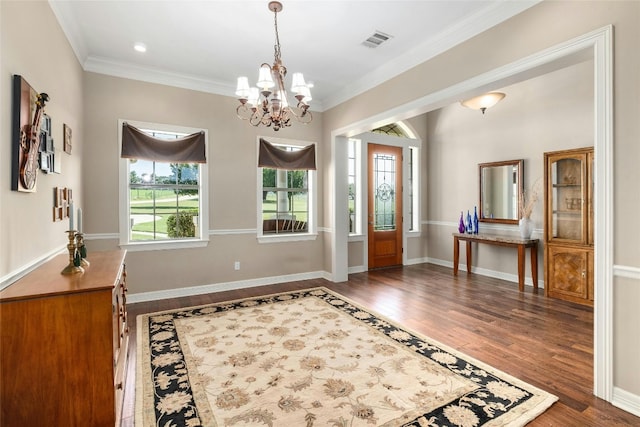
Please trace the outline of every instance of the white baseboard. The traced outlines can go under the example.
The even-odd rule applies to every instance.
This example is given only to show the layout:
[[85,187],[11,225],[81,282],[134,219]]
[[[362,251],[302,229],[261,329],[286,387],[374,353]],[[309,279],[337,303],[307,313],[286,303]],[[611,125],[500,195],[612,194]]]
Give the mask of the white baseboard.
[[362,266],[353,266],[348,268],[348,274],[352,274],[359,273],[367,271],[367,269],[365,266],[361,265]]
[[198,295],[224,291],[242,289],[275,284],[297,281],[322,278],[331,281],[329,273],[322,271],[313,272],[287,275],[245,280],[230,282],[188,287],[165,290],[139,293],[129,293],[127,297],[127,303],[133,303],[151,301],[188,296]]
[[[516,283],[518,283],[518,276],[516,275],[482,268],[472,267],[472,273]],[[453,262],[434,258],[425,257],[423,258],[418,258],[408,259],[404,265],[413,265],[425,263],[429,263],[446,267],[453,268]],[[348,268],[348,273],[351,274],[367,271],[366,266],[356,266]],[[534,286],[531,278],[525,276],[525,285],[530,286]],[[538,284],[540,288],[544,288],[544,281],[539,279]],[[459,265],[459,271],[466,271],[466,265]]]
[[640,396],[634,394],[614,386],[613,390],[613,394],[611,403],[615,406],[623,410],[640,417]]
[[[348,268],[348,274],[352,274],[365,272],[369,270],[368,269],[367,267],[363,265],[359,265],[361,266],[352,266]],[[404,265],[412,265],[424,263],[428,263],[427,258],[417,258],[413,259],[410,259],[405,261]]]
[[[518,283],[518,278],[517,274],[511,274],[472,266],[472,273],[503,280],[511,282]],[[450,261],[432,258],[426,258],[426,262],[446,267],[453,268],[453,262]],[[532,278],[525,276],[525,285],[529,286],[533,286]],[[467,271],[466,264],[459,264],[459,271]],[[544,288],[544,281],[539,279],[538,284],[539,288]]]

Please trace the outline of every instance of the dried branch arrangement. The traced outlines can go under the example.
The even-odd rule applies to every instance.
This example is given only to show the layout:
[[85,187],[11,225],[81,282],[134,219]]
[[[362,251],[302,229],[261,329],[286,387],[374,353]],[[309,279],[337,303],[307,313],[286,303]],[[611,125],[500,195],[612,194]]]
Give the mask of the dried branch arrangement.
[[518,207],[520,218],[530,218],[534,207],[536,203],[539,199],[542,188],[542,183],[541,179],[538,179],[531,188],[530,190],[526,190],[520,193],[518,200]]

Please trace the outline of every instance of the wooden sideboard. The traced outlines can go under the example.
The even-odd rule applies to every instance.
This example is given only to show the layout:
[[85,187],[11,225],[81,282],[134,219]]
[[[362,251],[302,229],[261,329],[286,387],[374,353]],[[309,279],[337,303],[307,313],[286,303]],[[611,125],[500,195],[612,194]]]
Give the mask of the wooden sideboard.
[[0,292],[0,423],[3,427],[26,426],[120,426],[127,358],[128,340],[126,301],[126,273],[124,263],[126,251],[115,251],[89,253],[90,264],[84,273],[66,276],[59,273],[68,263],[68,254],[55,257]]

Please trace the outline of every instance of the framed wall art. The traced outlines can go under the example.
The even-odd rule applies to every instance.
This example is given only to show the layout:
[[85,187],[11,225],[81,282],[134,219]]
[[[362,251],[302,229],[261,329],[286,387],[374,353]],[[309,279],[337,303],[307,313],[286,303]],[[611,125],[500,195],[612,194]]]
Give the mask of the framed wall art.
[[55,150],[53,156],[53,172],[59,174],[63,173],[62,172],[62,150],[56,149]]
[[35,192],[39,167],[41,142],[40,135],[41,119],[44,113],[45,103],[50,99],[46,93],[39,93],[29,85],[27,81],[19,75],[13,75],[13,82],[12,119],[11,125],[12,131],[12,140],[11,189],[15,191],[28,192]]
[[53,194],[53,220],[54,222],[62,220],[69,217],[69,211],[70,205],[72,201],[72,190],[68,188],[64,187],[55,187]]
[[72,146],[72,131],[70,127],[66,124],[63,124],[63,133],[64,131],[63,137],[64,145],[63,143],[64,149],[64,150],[67,154],[71,154]]
[[52,137],[51,126],[51,117],[46,114],[42,116],[40,132],[40,170],[46,173],[56,172],[54,162],[55,149],[54,140]]

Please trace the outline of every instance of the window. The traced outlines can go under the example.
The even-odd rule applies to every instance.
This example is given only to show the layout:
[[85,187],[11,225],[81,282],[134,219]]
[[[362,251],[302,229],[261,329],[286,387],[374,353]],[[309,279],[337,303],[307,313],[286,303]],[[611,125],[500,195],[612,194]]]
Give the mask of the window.
[[362,165],[363,160],[367,159],[362,157],[363,145],[362,140],[350,138],[347,142],[348,146],[348,156],[347,160],[348,174],[348,199],[349,221],[349,235],[354,237],[363,233],[363,211],[363,196],[365,196],[362,189],[363,181],[362,176],[363,170],[366,170],[366,165]]
[[348,198],[349,220],[349,234],[354,234],[358,233],[359,227],[358,214],[359,216],[359,207],[357,201],[359,194],[358,187],[359,181],[358,177],[360,168],[359,167],[359,155],[360,141],[355,139],[348,139]]
[[[120,158],[120,237],[121,245],[133,245],[126,247],[133,250],[136,246],[142,249],[200,246],[208,240],[207,190],[206,185],[207,167],[206,163],[176,163],[128,158]],[[128,122],[150,136],[165,140],[176,139],[202,130],[170,126]]]
[[[307,239],[315,233],[314,221],[315,211],[315,170],[289,170],[264,167],[259,169],[258,175],[260,180],[259,187],[259,237],[265,237],[267,241],[274,238],[281,240],[296,240]],[[303,147],[291,144],[287,145],[279,143],[274,145],[287,151],[296,151]],[[275,138],[269,138],[271,142]]]
[[408,161],[409,165],[408,170],[408,185],[409,191],[408,212],[409,224],[408,231],[420,231],[418,198],[419,190],[418,186],[419,180],[419,169],[415,166],[419,165],[418,152],[418,148],[414,147],[409,147],[409,157]]

